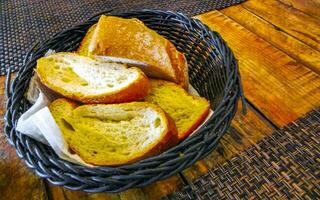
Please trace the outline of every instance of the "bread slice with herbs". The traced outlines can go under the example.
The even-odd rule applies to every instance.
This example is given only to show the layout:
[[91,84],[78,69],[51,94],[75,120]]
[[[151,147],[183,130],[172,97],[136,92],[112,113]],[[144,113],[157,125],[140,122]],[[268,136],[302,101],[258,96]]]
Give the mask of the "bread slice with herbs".
[[37,62],[36,71],[42,83],[50,89],[68,98],[85,103],[118,103],[135,101],[141,99],[147,95],[150,86],[149,81],[145,74],[138,68],[133,67],[129,68],[125,65],[117,63],[112,63],[100,61],[91,58],[78,55],[74,53],[58,53],[40,58]]
[[77,51],[79,54],[88,56],[109,56],[114,58],[125,59],[129,60],[128,64],[136,66],[140,68],[145,72],[147,76],[155,78],[163,79],[175,82],[187,89],[188,85],[188,68],[186,59],[183,53],[179,52],[173,44],[168,40],[153,30],[149,28],[141,21],[135,18],[129,19],[111,16],[106,16],[102,15],[97,23],[90,28],[80,45]]
[[210,103],[205,98],[188,94],[182,87],[174,83],[166,81],[161,80],[151,79],[151,89],[149,94],[145,97],[145,101],[148,102],[153,103],[159,106],[166,112],[170,115],[175,122],[178,131],[179,141],[184,139],[201,124],[208,114],[210,109]]
[[173,121],[161,108],[153,104],[145,102],[135,102],[119,104],[106,104],[84,105],[78,106],[73,102],[67,99],[61,98],[52,102],[49,108],[63,135],[72,151],[79,155],[86,163],[102,166],[116,166],[131,163],[140,159],[160,153],[174,145],[178,142],[177,130]]

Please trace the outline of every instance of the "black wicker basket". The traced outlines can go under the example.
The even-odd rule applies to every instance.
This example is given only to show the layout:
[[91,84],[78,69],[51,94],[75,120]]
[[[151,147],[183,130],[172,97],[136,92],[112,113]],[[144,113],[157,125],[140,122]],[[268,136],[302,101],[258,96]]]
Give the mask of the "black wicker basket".
[[158,180],[164,179],[175,174],[188,167],[198,160],[203,158],[214,149],[229,126],[236,111],[239,97],[243,97],[237,63],[231,51],[218,33],[212,31],[198,20],[189,18],[182,14],[168,11],[143,9],[139,11],[134,11],[117,14],[102,13],[108,15],[113,15],[128,18],[137,18],[141,20],[150,28],[156,31],[174,43],[178,50],[185,54],[189,65],[190,82],[200,94],[210,100],[214,113],[205,125],[194,134],[183,141],[176,146],[159,155],[142,160],[135,163],[118,167],[104,167],[90,168],[68,162],[59,158],[51,148],[20,133],[15,130],[18,119],[31,105],[27,101],[24,96],[38,58],[43,57],[49,48],[58,51],[72,51],[76,49],[90,26],[96,23],[100,14],[83,23],[58,33],[54,35],[40,45],[35,45],[26,55],[23,66],[12,83],[10,83],[10,72],[7,79],[7,111],[5,117],[5,133],[10,143],[15,146],[18,156],[24,160],[30,168],[34,169],[37,174],[54,184],[74,190],[82,190],[88,192],[119,192],[131,188],[144,186]]

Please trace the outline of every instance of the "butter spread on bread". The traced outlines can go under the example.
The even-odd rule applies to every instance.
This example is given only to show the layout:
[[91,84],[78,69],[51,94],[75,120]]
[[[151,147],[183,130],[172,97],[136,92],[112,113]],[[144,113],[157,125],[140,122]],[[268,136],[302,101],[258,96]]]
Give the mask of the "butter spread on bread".
[[166,81],[161,80],[151,79],[151,90],[149,94],[145,97],[145,101],[156,104],[162,108],[166,112],[170,115],[175,122],[178,132],[179,140],[183,140],[194,130],[198,127],[208,114],[210,109],[210,104],[205,98],[197,96],[193,96],[189,94],[180,86],[174,83]]
[[77,52],[83,55],[98,55],[125,58],[144,63],[146,63],[141,65],[137,64],[136,66],[141,68],[149,77],[152,77],[172,81],[182,86],[186,89],[188,86],[188,72],[186,59],[184,55],[178,51],[172,43],[156,32],[150,29],[137,19],[127,19],[111,16],[106,16],[102,15],[97,24],[90,28],[87,34],[84,38]]
[[126,65],[115,63],[109,63],[95,60],[91,58],[78,55],[74,53],[57,53],[49,56],[40,58],[37,62],[36,71],[42,83],[50,89],[68,98],[85,103],[118,103],[134,101],[141,99],[146,96],[149,90],[149,81],[145,74],[138,68],[132,67],[128,69]]
[[145,102],[137,102],[118,104],[107,104],[85,105],[77,106],[77,104],[67,99],[61,98],[52,102],[49,108],[54,118],[61,130],[64,137],[70,148],[86,162],[95,165],[101,165],[115,166],[130,163],[135,161],[161,152],[174,145],[178,142],[177,131],[173,121],[161,108],[153,104]]

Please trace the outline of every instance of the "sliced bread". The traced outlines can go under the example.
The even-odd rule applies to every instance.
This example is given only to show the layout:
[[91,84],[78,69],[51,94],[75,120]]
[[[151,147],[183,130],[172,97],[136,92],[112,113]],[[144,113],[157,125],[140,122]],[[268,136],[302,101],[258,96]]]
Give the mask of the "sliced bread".
[[95,60],[91,58],[82,56],[72,53],[58,53],[38,59],[37,64],[36,71],[42,83],[52,90],[62,95],[71,99],[85,103],[118,103],[134,101],[141,99],[146,96],[149,90],[149,83],[148,79],[140,69],[133,67],[129,68],[125,65],[116,63],[109,63]]
[[91,26],[87,32],[85,36],[82,40],[80,44],[80,48],[79,46],[77,53],[81,55],[88,55],[89,42],[90,42],[92,37],[97,24],[95,24]]
[[53,116],[61,130],[70,148],[86,162],[95,165],[117,166],[133,162],[140,159],[159,153],[174,145],[178,142],[177,131],[173,120],[159,107],[153,104],[145,102],[136,102],[120,104],[109,104],[83,105],[76,107],[76,104],[66,99],[58,99],[51,103],[49,108]]
[[83,40],[77,52],[83,55],[93,55],[108,56],[135,60],[138,62],[130,62],[129,64],[139,67],[150,77],[159,78],[175,82],[186,88],[188,87],[188,71],[187,62],[185,56],[180,52],[176,48],[172,43],[154,31],[150,29],[137,19],[126,19],[118,17],[108,16],[102,15],[97,24],[90,28],[87,34]]
[[49,105],[49,109],[58,126],[61,130],[64,138],[68,144],[72,143],[71,140],[74,139],[74,130],[72,126],[66,121],[66,118],[70,117],[72,115],[72,111],[79,105],[75,102],[65,98],[59,98],[54,101]]
[[166,112],[170,115],[175,122],[178,132],[179,140],[183,140],[194,130],[198,127],[208,114],[210,109],[210,103],[206,99],[202,97],[189,95],[182,87],[174,83],[166,81],[160,80],[151,79],[151,90],[149,94],[145,97],[145,101],[148,102],[153,103],[159,106]]

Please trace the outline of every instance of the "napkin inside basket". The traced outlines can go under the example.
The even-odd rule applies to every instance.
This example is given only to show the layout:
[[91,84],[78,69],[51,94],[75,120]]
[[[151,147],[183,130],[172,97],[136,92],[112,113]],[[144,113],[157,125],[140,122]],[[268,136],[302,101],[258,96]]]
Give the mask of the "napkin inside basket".
[[[35,139],[36,140],[52,147],[52,148],[59,157],[70,162],[79,164],[91,167],[95,167],[93,165],[85,163],[77,154],[70,153],[68,145],[62,136],[62,132],[56,123],[48,107],[50,103],[59,97],[51,92],[43,86],[36,74],[32,78],[30,82],[28,90],[26,94],[27,98],[34,105],[29,109],[19,118],[16,130]],[[211,109],[207,117],[204,121],[192,134],[204,124],[210,117],[214,113]],[[189,84],[189,93],[195,95],[199,95],[197,91]]]

